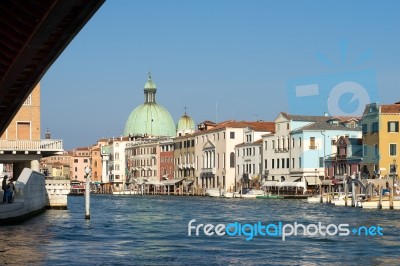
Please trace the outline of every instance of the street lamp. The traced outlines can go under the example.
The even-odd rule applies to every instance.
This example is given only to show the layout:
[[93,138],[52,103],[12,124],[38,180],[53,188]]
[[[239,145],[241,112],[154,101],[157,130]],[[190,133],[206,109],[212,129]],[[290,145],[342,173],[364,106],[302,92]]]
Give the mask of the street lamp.
[[85,168],[85,172],[86,176],[85,175],[86,180],[85,195],[85,219],[90,219],[90,175],[91,171],[90,167],[86,166]]

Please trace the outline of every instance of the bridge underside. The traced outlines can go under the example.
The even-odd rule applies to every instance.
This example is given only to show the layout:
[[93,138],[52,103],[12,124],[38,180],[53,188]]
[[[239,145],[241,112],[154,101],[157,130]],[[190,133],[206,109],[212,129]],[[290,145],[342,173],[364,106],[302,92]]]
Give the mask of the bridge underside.
[[2,135],[12,119],[34,87],[65,48],[106,0],[26,0],[22,1],[8,0],[1,0],[0,5],[0,121],[0,135]]

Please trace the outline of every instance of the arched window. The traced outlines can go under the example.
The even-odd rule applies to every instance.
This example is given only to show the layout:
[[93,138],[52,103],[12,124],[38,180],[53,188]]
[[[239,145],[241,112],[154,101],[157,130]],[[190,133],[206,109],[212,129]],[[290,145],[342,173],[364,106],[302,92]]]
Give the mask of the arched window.
[[120,170],[120,168],[119,164],[116,164],[115,166],[115,170],[118,171]]
[[119,160],[119,153],[117,151],[115,154],[115,160]]

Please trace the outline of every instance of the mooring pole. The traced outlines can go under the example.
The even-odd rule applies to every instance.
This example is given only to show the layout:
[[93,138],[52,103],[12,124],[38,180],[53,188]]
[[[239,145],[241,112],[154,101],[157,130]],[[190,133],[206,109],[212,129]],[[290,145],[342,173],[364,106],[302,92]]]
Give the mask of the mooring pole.
[[90,219],[90,173],[91,171],[89,167],[87,165],[85,168],[86,178],[85,195],[85,219]]

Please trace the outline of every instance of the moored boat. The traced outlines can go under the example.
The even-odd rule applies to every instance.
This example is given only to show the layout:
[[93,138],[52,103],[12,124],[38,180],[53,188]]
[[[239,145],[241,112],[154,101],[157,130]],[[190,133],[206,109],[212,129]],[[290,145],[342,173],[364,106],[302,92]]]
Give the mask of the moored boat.
[[206,189],[205,192],[205,196],[216,197],[222,197],[224,194],[224,190],[222,189]]

